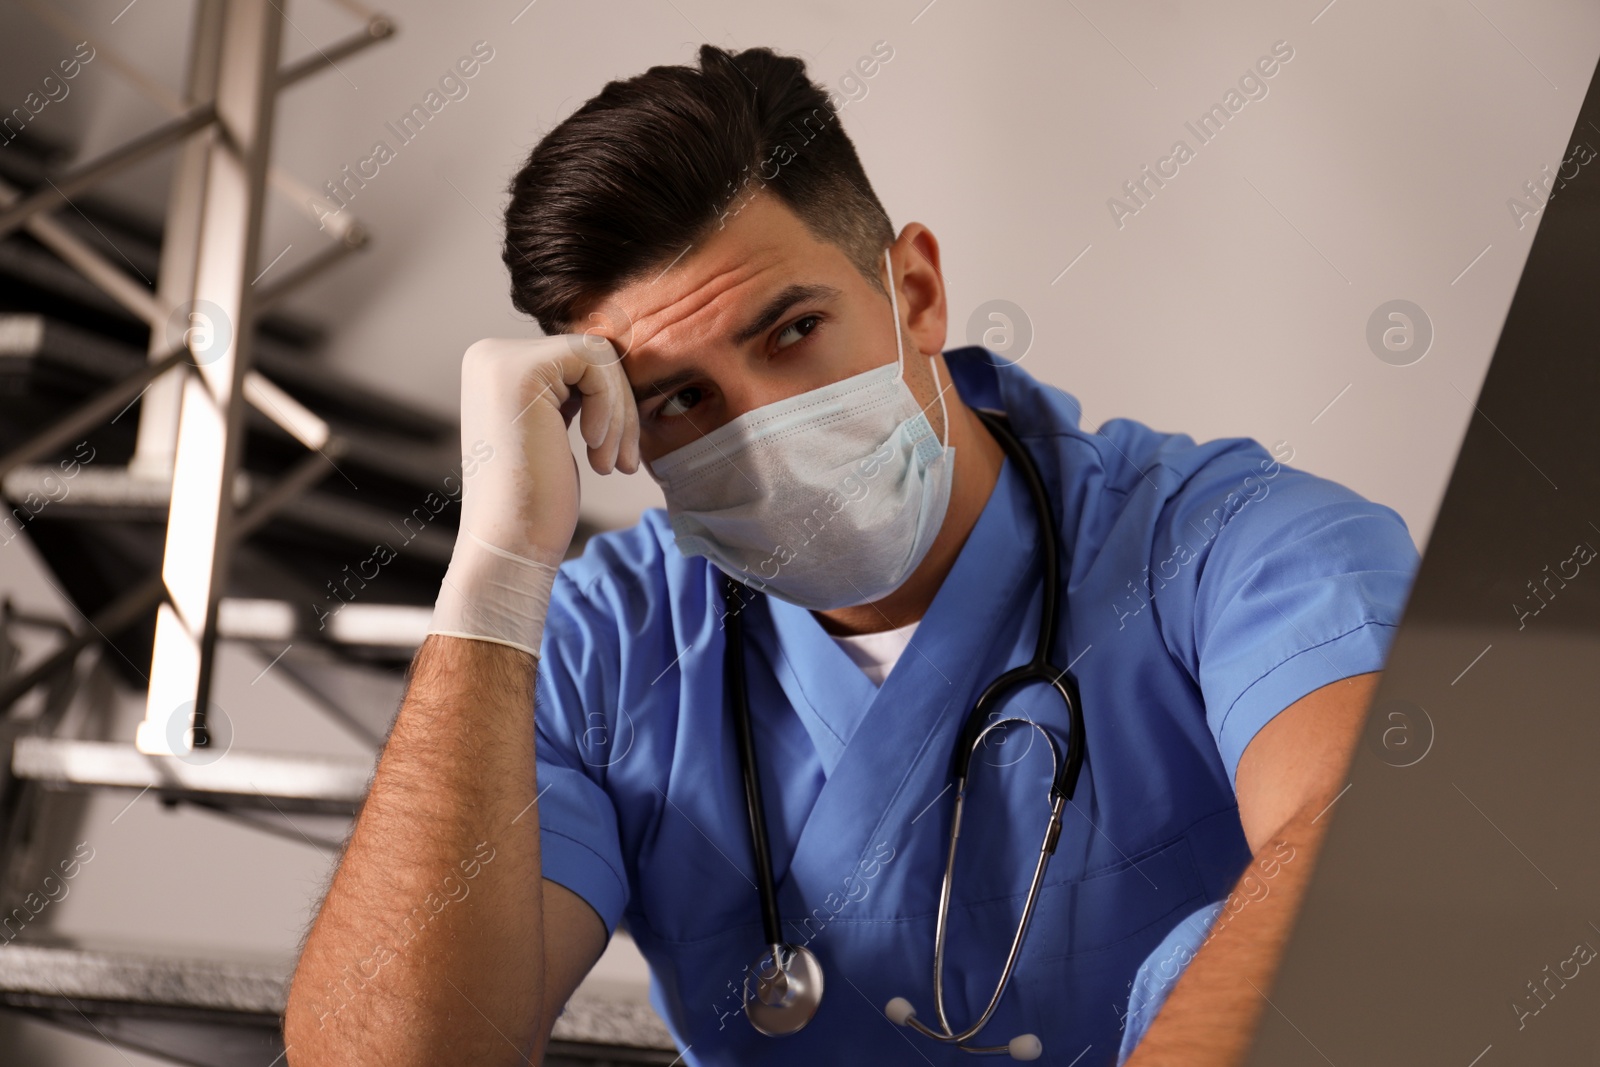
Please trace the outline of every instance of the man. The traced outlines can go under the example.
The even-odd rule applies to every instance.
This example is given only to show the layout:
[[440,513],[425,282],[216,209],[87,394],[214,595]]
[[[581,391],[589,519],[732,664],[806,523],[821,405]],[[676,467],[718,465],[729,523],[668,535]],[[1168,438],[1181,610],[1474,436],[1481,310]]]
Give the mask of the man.
[[[1066,709],[1047,683],[1016,691],[992,719],[1019,718],[975,748],[951,896],[941,1010],[933,998],[934,930],[953,814],[951,754],[983,687],[1031,657],[1041,628],[1045,536],[1023,468],[1002,449],[1008,427],[1038,470],[1057,535],[1060,607],[1049,661],[1076,676],[1086,733],[1081,767],[1014,974],[976,1045],[1036,1034],[1049,1063],[1112,1064],[1139,1042],[1132,1065],[1233,1063],[1247,1043],[1418,560],[1401,518],[1243,438],[1200,443],[1118,418],[1089,433],[1071,397],[977,347],[945,353],[947,305],[936,238],[917,222],[894,232],[825,96],[793,58],[702,47],[698,67],[660,67],[608,87],[543,139],[513,182],[505,249],[515,302],[551,337],[478,342],[463,358],[462,446],[476,461],[463,496],[462,534],[368,797],[300,960],[285,1021],[290,1063],[518,1063],[541,1056],[556,1015],[622,922],[652,966],[654,1000],[690,1063],[967,1063],[967,1053],[895,1025],[884,1006],[904,996],[924,1024],[968,1028],[989,1003],[1027,895],[1049,810],[1051,753],[1033,722],[1068,739]],[[743,1013],[767,943],[727,669],[730,602],[744,636],[743,673],[783,938],[819,959],[825,993],[809,1026],[781,1038],[759,1034]],[[669,503],[562,564],[577,522],[577,483],[565,433],[576,415],[596,471],[648,467]],[[724,602],[724,573],[740,580],[738,599]],[[976,409],[1005,413],[993,429]]]

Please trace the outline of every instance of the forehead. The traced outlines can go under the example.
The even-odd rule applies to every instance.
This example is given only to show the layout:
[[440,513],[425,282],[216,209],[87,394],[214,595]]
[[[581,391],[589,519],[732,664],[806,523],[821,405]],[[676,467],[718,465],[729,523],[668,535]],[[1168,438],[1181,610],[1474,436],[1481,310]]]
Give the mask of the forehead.
[[689,354],[722,344],[754,314],[764,300],[790,284],[829,284],[842,288],[854,282],[866,284],[841,248],[814,236],[796,215],[772,195],[761,193],[747,201],[719,227],[715,226],[671,259],[584,308],[573,328],[598,332],[612,339],[624,353],[624,368],[631,381],[676,369]]

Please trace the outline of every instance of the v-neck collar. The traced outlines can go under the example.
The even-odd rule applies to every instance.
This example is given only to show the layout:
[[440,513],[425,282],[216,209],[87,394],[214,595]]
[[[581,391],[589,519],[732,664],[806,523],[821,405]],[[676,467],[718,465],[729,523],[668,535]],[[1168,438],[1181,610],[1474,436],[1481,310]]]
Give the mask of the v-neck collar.
[[776,647],[774,661],[779,682],[810,736],[827,778],[831,779],[863,722],[883,703],[920,717],[936,715],[936,708],[993,640],[1000,620],[982,621],[1036,563],[1037,546],[1022,536],[1036,527],[1027,487],[1009,459],[1004,460],[993,489],[967,539],[908,644],[881,687],[874,685],[830,636],[810,610],[773,597],[766,598]]
[[[912,639],[881,686],[874,684],[825,630],[810,610],[770,596],[766,599],[776,647],[772,657],[780,683],[802,721],[821,762],[824,776],[830,779],[854,733],[873,707],[888,692],[901,689],[905,675],[924,673],[909,667],[915,660],[932,669],[932,685],[948,688],[948,674],[936,663],[961,664],[969,660],[968,606],[993,598],[996,574],[985,559],[997,555],[1018,563],[1018,515],[1033,530],[1032,503],[1021,475],[1007,457],[985,506]],[[966,404],[1010,411],[1014,432],[1023,433],[1036,416],[1037,398],[1018,386],[1016,369],[979,347],[945,353],[954,386]],[[947,630],[954,630],[955,646],[934,656],[931,647],[944,645]],[[937,618],[941,602],[954,625],[941,625]],[[1031,555],[1020,562],[1031,564]]]
[[775,663],[780,683],[802,721],[819,756],[825,777],[830,777],[852,736],[880,691],[823,628],[810,610],[770,596],[766,598],[777,643]]
[[[769,599],[778,633],[798,639],[815,660],[785,654],[780,660],[780,684],[815,737],[812,719],[855,724],[842,746],[831,735],[827,742],[834,752],[824,785],[808,815],[779,887],[784,909],[805,908],[806,902],[832,888],[838,872],[857,862],[882,835],[888,818],[907,821],[948,783],[953,747],[980,688],[1013,664],[1004,661],[1022,629],[1031,638],[1039,621],[1025,615],[1039,569],[1037,527],[1026,482],[1008,458],[1002,465],[994,490],[903,655],[880,689],[873,687],[807,610]],[[836,708],[818,708],[814,703],[828,694],[854,701]],[[802,662],[811,668],[802,680],[792,668]]]
[[[1040,575],[1038,525],[1025,478],[1008,456],[976,522],[907,647],[881,687],[874,687],[807,609],[770,597],[762,598],[767,610],[752,616],[752,639],[762,645],[781,689],[814,743],[825,780],[807,815],[788,863],[778,862],[780,905],[787,912],[803,913],[808,901],[835,888],[836,875],[858,861],[884,833],[888,818],[909,821],[948,785],[953,747],[982,685],[1025,660],[1040,621],[1027,612]],[[1031,388],[1028,377],[979,347],[946,354],[956,388],[968,405],[1008,411],[1013,430],[1025,444],[1052,401]]]

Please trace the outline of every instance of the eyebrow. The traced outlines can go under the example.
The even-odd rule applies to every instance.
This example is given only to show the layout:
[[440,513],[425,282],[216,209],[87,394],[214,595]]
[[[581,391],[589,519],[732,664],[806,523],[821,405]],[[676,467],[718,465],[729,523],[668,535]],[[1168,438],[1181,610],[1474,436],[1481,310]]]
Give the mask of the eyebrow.
[[[791,284],[774,295],[749,322],[734,333],[731,339],[735,345],[743,345],[771,328],[796,305],[804,302],[828,300],[842,295],[840,289],[824,284]],[[632,389],[636,404],[651,396],[669,393],[701,375],[699,370],[690,367]]]
[[830,299],[840,296],[840,291],[833,287],[821,284],[802,285],[791,284],[773,296],[750,322],[734,334],[732,339],[735,345],[742,345],[772,327],[796,304],[808,301]]

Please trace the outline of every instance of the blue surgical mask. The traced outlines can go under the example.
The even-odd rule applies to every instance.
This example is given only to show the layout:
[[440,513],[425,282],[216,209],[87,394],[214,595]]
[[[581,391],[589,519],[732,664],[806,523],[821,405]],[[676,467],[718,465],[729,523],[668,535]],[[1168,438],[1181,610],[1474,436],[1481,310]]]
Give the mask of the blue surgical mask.
[[[942,388],[938,393],[947,441],[941,443],[904,379],[904,355],[892,269],[886,249],[897,361],[750,411],[647,465],[662,488],[677,546],[684,555],[703,555],[727,574],[752,587],[815,611],[874,602],[899,588],[922,561],[941,528],[950,497],[954,460]],[[937,362],[928,357],[938,386]]]

